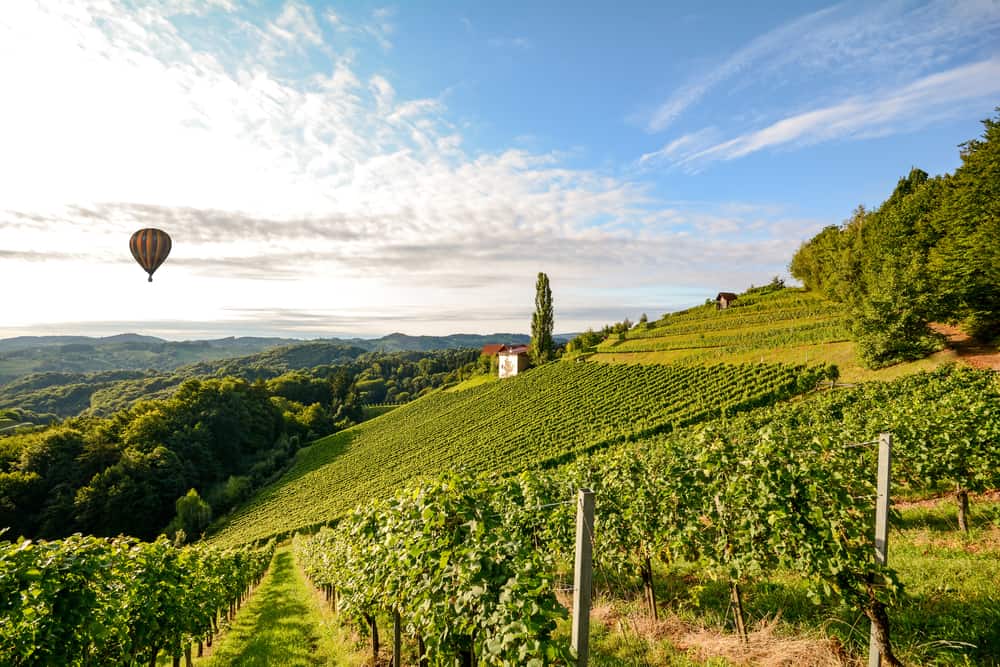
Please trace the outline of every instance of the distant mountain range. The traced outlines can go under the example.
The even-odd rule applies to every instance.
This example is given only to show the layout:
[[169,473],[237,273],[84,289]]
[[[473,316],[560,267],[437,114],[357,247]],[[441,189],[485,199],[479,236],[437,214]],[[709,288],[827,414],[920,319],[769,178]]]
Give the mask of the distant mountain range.
[[[105,337],[69,336],[28,336],[0,339],[0,385],[33,373],[87,373],[118,370],[145,370],[168,371],[200,362],[215,362],[283,347],[322,344],[384,352],[441,350],[463,348],[477,348],[490,343],[516,344],[530,342],[526,334],[500,333],[488,335],[470,334],[455,334],[444,336],[412,336],[395,332],[377,339],[344,339],[332,338],[309,341],[285,338],[233,337],[207,340],[171,341],[151,336],[126,333]],[[572,335],[561,335],[557,339],[567,340]]]

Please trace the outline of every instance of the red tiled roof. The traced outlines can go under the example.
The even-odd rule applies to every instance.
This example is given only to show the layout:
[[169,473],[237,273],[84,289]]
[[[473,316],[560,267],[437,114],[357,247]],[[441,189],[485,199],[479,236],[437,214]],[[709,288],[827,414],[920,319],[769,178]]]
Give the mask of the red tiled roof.
[[506,346],[503,344],[487,344],[482,347],[481,355],[492,356],[497,354],[503,350]]

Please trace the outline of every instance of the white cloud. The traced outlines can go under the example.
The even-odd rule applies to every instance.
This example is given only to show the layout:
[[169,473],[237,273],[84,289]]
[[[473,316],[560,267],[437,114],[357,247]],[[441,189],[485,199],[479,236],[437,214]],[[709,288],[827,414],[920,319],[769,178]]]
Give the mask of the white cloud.
[[701,100],[709,91],[727,80],[744,72],[762,58],[771,54],[784,47],[790,42],[822,25],[835,8],[826,8],[810,14],[783,25],[755,39],[710,71],[694,77],[667,100],[661,104],[650,114],[646,124],[649,131],[656,132],[664,130],[689,107]]
[[942,119],[968,113],[970,109],[983,108],[1000,93],[1000,58],[994,58],[927,76],[902,87],[878,94],[856,97],[831,106],[814,109],[785,118],[761,129],[704,147],[696,139],[700,133],[684,136],[656,152],[642,156],[641,163],[661,157],[686,166],[697,166],[706,162],[736,159],[767,148],[809,145],[846,138],[868,138],[917,129]]
[[272,32],[282,39],[291,43],[297,43],[300,39],[315,45],[322,45],[323,39],[319,26],[311,7],[301,2],[288,1],[284,6],[280,15],[270,26]]
[[532,48],[532,43],[527,37],[516,36],[512,37],[499,37],[488,39],[489,46],[496,48],[519,50],[528,50]]
[[892,0],[878,3],[843,2],[797,18],[759,36],[712,68],[695,74],[667,99],[648,112],[636,115],[649,132],[660,132],[673,124],[683,113],[724,84],[729,92],[761,86],[771,91],[793,84],[807,84],[821,75],[829,91],[845,95],[888,83],[898,85],[969,58],[978,59],[996,53],[1000,28],[1000,3],[993,0],[931,0],[927,2]]
[[373,40],[383,49],[388,50],[393,47],[391,37],[395,31],[395,25],[393,21],[395,14],[395,9],[390,7],[375,8],[364,20],[353,20],[345,15],[328,8],[324,10],[322,15],[328,26],[338,33]]
[[337,30],[342,30],[346,29],[344,23],[339,14],[338,14],[331,9],[327,9],[324,13],[324,17],[330,26]]
[[[747,284],[774,275],[797,244],[754,227],[757,213],[726,212],[713,221],[686,210],[660,215],[644,186],[594,171],[566,168],[558,154],[515,150],[480,152],[467,148],[440,99],[402,99],[384,74],[359,76],[350,56],[333,54],[326,72],[293,79],[269,53],[226,59],[225,53],[192,44],[154,3],[134,10],[114,3],[39,5],[19,2],[0,16],[0,184],[0,283],[23,286],[6,297],[1,333],[51,322],[226,320],[232,309],[293,309],[309,312],[359,312],[373,318],[410,308],[433,314],[487,303],[498,317],[467,325],[480,330],[511,328],[507,313],[529,305],[533,276],[542,269],[567,290],[559,303],[569,313],[597,303],[589,288],[713,283],[721,270]],[[257,44],[279,49],[274,26],[320,48],[315,17],[293,2],[251,31],[242,16],[213,17]],[[140,226],[162,226],[175,237],[172,255],[149,287],[125,250],[127,235]],[[751,230],[753,239],[731,239],[733,228]],[[561,321],[560,330],[600,323]],[[376,12],[387,35],[391,13]]]
[[373,10],[370,21],[361,25],[361,29],[371,37],[383,48],[387,50],[392,48],[391,36],[395,31],[395,26],[393,20],[395,13],[395,9],[391,7],[383,7]]
[[685,134],[680,137],[669,142],[662,148],[656,151],[644,154],[640,157],[639,164],[644,164],[659,161],[663,159],[679,159],[684,156],[698,152],[712,145],[718,141],[720,133],[716,128],[710,127],[691,133]]

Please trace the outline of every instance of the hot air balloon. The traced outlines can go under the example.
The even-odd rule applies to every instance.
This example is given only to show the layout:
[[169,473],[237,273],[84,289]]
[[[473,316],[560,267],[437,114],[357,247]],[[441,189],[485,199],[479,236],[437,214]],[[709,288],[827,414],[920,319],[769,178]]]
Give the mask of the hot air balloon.
[[153,228],[147,228],[136,231],[131,237],[129,245],[132,254],[135,259],[149,275],[149,282],[152,282],[152,275],[168,256],[172,246],[171,238],[164,231]]

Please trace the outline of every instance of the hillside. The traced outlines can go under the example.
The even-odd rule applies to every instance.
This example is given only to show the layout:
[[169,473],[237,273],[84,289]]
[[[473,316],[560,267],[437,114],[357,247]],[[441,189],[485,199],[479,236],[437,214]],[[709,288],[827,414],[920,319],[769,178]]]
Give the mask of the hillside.
[[610,363],[682,363],[688,365],[720,363],[766,363],[833,364],[839,368],[841,380],[848,382],[891,378],[933,368],[956,358],[951,351],[939,352],[919,361],[899,364],[877,370],[866,369],[860,362],[848,328],[846,308],[813,292],[795,288],[778,289],[765,287],[746,290],[728,309],[718,310],[714,301],[693,308],[664,315],[661,319],[638,325],[618,337],[613,335],[586,352],[589,360]]
[[[440,350],[458,350],[477,349],[480,340],[501,340],[527,338],[513,334],[499,334],[495,336],[479,336],[460,334],[444,337],[412,337],[394,334],[387,348],[368,340],[364,346],[337,341],[296,342],[241,356],[201,361],[166,370],[140,369],[107,370],[86,372],[53,371],[32,373],[0,384],[0,409],[13,408],[42,415],[64,418],[83,413],[105,415],[126,407],[138,400],[168,397],[186,379],[201,376],[237,376],[248,380],[271,379],[289,371],[310,369],[322,366],[344,366],[355,363],[364,364],[375,355],[396,353],[414,355],[413,360],[432,351],[425,346],[438,345]],[[63,350],[66,346],[48,346],[49,350]]]
[[300,341],[277,338],[225,338],[213,340],[169,341],[154,337],[131,334],[123,334],[101,338],[74,336],[19,337],[0,340],[0,384],[34,373],[85,373],[107,371],[152,369],[162,371],[172,370],[191,363],[245,355]]
[[[66,373],[83,374],[103,371],[140,370],[174,371],[193,364],[204,363],[205,367],[194,372],[206,373],[225,365],[221,361],[281,348],[310,349],[302,346],[319,345],[383,352],[444,350],[448,349],[479,348],[488,343],[528,343],[529,337],[523,334],[504,333],[488,334],[453,334],[445,336],[411,336],[400,333],[393,333],[382,337],[371,339],[343,339],[333,338],[311,341],[282,338],[232,337],[210,340],[170,341],[150,336],[123,334],[101,338],[78,336],[28,336],[0,339],[0,385],[33,373]],[[286,368],[309,367],[304,362],[292,362]]]
[[420,477],[458,469],[504,473],[550,463],[609,444],[669,430],[687,424],[772,403],[814,387],[828,369],[780,365],[718,365],[705,369],[677,366],[627,366],[555,362],[502,382],[483,384],[461,392],[432,394],[363,424],[321,440],[301,452],[291,470],[228,520],[214,538],[218,543],[235,544],[334,520],[366,500],[387,496],[404,483]]
[[293,344],[234,358],[197,362],[166,371],[146,370],[125,370],[82,372],[55,372],[33,373],[0,385],[0,408],[13,408],[65,418],[84,413],[106,415],[123,408],[138,400],[163,398],[170,395],[184,381],[193,377],[230,375],[250,380],[269,379],[291,370],[307,369],[322,365],[347,365],[367,353],[364,349],[341,344],[309,342]]

